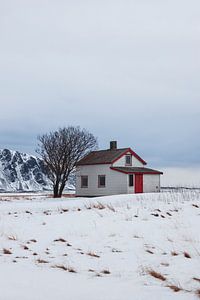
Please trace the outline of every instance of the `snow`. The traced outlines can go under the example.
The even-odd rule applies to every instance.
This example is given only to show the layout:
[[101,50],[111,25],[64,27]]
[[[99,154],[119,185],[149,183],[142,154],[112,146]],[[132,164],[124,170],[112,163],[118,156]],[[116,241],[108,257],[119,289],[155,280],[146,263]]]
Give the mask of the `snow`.
[[[200,209],[200,192],[196,190],[169,192],[157,194],[122,195],[94,198],[71,198],[53,199],[41,194],[26,194],[9,197],[5,194],[1,196],[0,207],[0,243],[1,247],[0,258],[0,279],[1,297],[5,300],[18,299],[22,300],[63,299],[74,299],[117,300],[146,299],[150,297],[154,300],[177,299],[197,299],[196,291],[200,288],[200,283],[194,277],[199,279],[200,245],[199,219]],[[165,276],[166,280],[162,281],[151,276],[148,270],[153,270]],[[178,292],[172,291],[167,285],[175,285],[183,289]],[[3,249],[11,250],[11,254],[4,254]],[[185,257],[184,252],[188,253],[192,258]],[[70,268],[77,273],[68,272]],[[66,270],[57,267],[64,266]],[[105,269],[110,274],[105,274]]]

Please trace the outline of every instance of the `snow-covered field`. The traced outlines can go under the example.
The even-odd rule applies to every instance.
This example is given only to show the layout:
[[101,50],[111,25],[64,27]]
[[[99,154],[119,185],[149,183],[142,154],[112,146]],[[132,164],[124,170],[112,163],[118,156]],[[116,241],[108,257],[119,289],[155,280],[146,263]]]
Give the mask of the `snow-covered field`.
[[90,300],[97,300],[190,299],[197,299],[200,291],[200,191],[167,192],[159,194],[125,195],[89,199],[73,198],[57,200],[41,195],[21,195],[0,196],[0,299],[5,300],[17,299],[24,300],[53,300],[57,299]]

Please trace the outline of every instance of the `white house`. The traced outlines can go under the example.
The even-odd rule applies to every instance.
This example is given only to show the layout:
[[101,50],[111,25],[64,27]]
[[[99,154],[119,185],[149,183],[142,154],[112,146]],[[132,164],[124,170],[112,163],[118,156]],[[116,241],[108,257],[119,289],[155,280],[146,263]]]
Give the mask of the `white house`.
[[76,168],[76,195],[79,196],[89,196],[87,197],[120,194],[125,194],[149,192],[160,192],[160,175],[164,173],[144,167],[147,163],[130,148],[117,149],[117,141],[112,141],[110,144],[110,149],[97,151],[92,152],[78,162]]

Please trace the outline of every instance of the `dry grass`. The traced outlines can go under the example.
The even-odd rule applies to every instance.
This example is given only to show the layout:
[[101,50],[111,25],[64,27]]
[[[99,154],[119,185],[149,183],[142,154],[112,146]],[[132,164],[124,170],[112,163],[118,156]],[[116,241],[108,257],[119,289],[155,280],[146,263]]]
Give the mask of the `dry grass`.
[[95,276],[97,277],[101,277],[103,276],[99,273],[96,273]]
[[99,202],[96,204],[95,204],[92,206],[93,208],[101,210],[106,208],[106,206]]
[[48,261],[41,259],[37,259],[36,262],[42,264],[50,263]]
[[115,208],[110,204],[107,204],[107,208],[113,212],[116,212]]
[[100,258],[100,256],[93,252],[88,252],[87,255],[92,257],[99,258]]
[[22,245],[22,248],[25,250],[29,250],[28,246],[24,245]]
[[161,263],[162,266],[168,267],[169,265],[169,263]]
[[157,279],[162,281],[166,281],[167,278],[163,275],[162,274],[151,269],[146,271],[148,272],[147,273],[153,277]]
[[166,213],[168,216],[172,216],[172,214],[168,212]]
[[112,250],[113,253],[122,253],[122,251],[118,249],[114,248]]
[[99,202],[98,202],[95,204],[85,205],[85,208],[88,209],[97,209],[102,210],[106,208],[106,206]]
[[51,211],[49,210],[45,211],[42,213],[46,215],[51,215]]
[[17,239],[15,235],[14,237],[12,234],[12,236],[8,236],[8,239],[14,241],[18,240]]
[[64,213],[69,211],[69,209],[62,208],[62,212],[64,212]]
[[4,248],[3,249],[3,254],[10,255],[12,254],[11,250]]
[[73,273],[77,273],[77,271],[73,268],[71,267],[67,267],[63,265],[56,265],[51,268],[56,268],[61,269],[68,272]]
[[199,299],[200,297],[200,289],[197,289],[195,293],[196,294]]
[[168,285],[166,286],[175,292],[178,292],[184,289],[182,289],[182,288],[175,285]]
[[171,251],[171,255],[174,256],[178,256],[178,253],[175,251]]
[[135,235],[132,237],[138,239],[141,238],[140,236],[136,235]]
[[189,253],[185,251],[186,252],[183,252],[185,258],[190,258],[191,260],[191,255]]
[[68,242],[63,238],[57,238],[59,239],[55,239],[54,242],[64,242],[62,243]]
[[102,270],[100,273],[103,274],[107,275],[112,273],[107,269]]
[[36,243],[38,241],[35,239],[31,239],[30,242]]
[[196,204],[192,204],[193,207],[198,208],[200,207]]
[[148,249],[145,251],[150,254],[154,254],[154,252]]
[[159,217],[159,214],[157,213],[152,213],[150,214],[156,217]]

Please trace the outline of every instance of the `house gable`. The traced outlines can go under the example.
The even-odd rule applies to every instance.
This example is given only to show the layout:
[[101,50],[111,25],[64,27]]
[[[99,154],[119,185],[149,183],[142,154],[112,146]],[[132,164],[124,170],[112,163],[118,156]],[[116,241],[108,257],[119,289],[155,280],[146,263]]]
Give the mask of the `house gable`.
[[127,166],[126,161],[126,155],[130,155],[131,157],[131,162],[130,166],[137,167],[142,167],[147,164],[142,158],[138,155],[130,148],[128,148],[128,149],[112,162],[112,166],[115,167],[123,167]]

